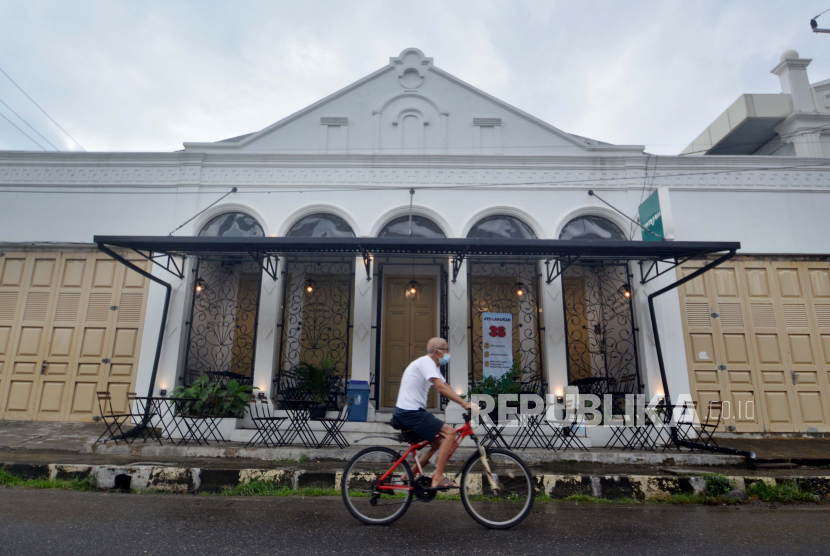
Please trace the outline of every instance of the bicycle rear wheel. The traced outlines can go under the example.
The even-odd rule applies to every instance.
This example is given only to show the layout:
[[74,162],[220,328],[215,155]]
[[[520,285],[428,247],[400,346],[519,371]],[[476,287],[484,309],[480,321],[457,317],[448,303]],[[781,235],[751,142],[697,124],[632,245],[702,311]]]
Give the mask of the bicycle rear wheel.
[[531,511],[535,497],[534,480],[531,472],[522,459],[508,450],[494,448],[486,450],[488,464],[496,489],[490,484],[481,455],[477,453],[469,459],[461,474],[461,498],[464,506],[473,519],[488,528],[507,529],[520,523]]
[[[351,514],[361,522],[371,525],[387,525],[397,520],[405,513],[412,501],[413,476],[409,466],[405,460],[381,483],[379,479],[388,471],[401,456],[393,449],[381,447],[370,447],[355,455],[344,470],[341,482],[341,490],[344,503]],[[381,490],[380,486],[394,486],[400,488],[393,490]]]

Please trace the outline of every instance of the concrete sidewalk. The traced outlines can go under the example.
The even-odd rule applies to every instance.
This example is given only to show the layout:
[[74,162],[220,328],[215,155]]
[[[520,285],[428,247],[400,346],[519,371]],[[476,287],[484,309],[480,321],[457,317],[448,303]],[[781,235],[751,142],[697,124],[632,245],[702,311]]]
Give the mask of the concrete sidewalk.
[[[279,462],[309,460],[346,462],[358,451],[371,444],[356,444],[345,450],[336,448],[308,449],[299,446],[270,449],[262,447],[247,448],[240,443],[215,443],[205,446],[194,445],[175,446],[168,442],[161,445],[136,441],[133,445],[93,444],[105,429],[101,423],[79,423],[0,421],[0,461],[25,463],[126,464],[149,461],[192,466],[196,460],[201,468],[272,468]],[[598,472],[631,472],[638,468],[689,467],[705,466],[712,471],[747,467],[744,458],[719,454],[691,454],[687,452],[637,452],[592,448],[587,452],[572,450],[562,452],[534,449],[518,451],[530,465],[541,470],[591,473]],[[830,466],[830,438],[815,437],[811,438],[719,438],[720,445],[754,451],[758,462],[793,471],[785,462],[795,462],[805,466]],[[456,459],[465,457],[470,448],[460,448]]]

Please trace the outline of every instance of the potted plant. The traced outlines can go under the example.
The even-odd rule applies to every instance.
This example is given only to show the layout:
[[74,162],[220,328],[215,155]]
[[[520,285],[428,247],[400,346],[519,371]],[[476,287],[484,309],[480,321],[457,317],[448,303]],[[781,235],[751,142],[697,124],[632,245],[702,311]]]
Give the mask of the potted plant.
[[[499,378],[488,376],[475,386],[470,389],[469,395],[479,394],[491,396],[497,404],[499,394],[521,394],[522,386],[521,354],[518,354],[514,357],[511,369],[504,374]],[[499,423],[497,409],[490,413],[490,417],[494,423]],[[519,400],[506,402],[508,407],[519,407]]]
[[317,407],[311,409],[310,419],[321,419],[325,417],[326,409],[326,399],[335,391],[340,380],[336,367],[336,363],[333,359],[327,358],[318,363],[302,362],[294,368],[294,373],[298,381],[298,388],[309,395],[313,401],[317,403]]
[[250,394],[255,388],[250,385],[242,385],[235,379],[230,379],[222,389],[219,382],[211,382],[209,375],[202,375],[188,387],[178,386],[171,393],[171,397],[180,399],[174,403],[177,415],[192,417],[201,416],[213,416],[237,418],[242,418]]

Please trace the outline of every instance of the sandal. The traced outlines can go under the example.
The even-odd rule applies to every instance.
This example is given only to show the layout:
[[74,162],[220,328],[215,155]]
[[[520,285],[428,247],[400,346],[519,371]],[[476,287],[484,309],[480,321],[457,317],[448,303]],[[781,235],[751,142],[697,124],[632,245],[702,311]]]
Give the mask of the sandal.
[[429,490],[443,491],[451,489],[460,488],[460,486],[449,479],[450,478],[445,477],[439,482],[439,484],[435,486],[430,488]]

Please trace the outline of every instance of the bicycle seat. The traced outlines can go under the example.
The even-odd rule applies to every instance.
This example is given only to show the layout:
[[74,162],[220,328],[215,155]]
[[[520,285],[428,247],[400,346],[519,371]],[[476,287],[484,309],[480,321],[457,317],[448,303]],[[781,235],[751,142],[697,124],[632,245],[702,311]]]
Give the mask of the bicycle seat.
[[398,420],[393,415],[389,423],[394,430],[400,431],[400,440],[405,443],[414,444],[421,442],[423,440],[416,433],[408,429]]

